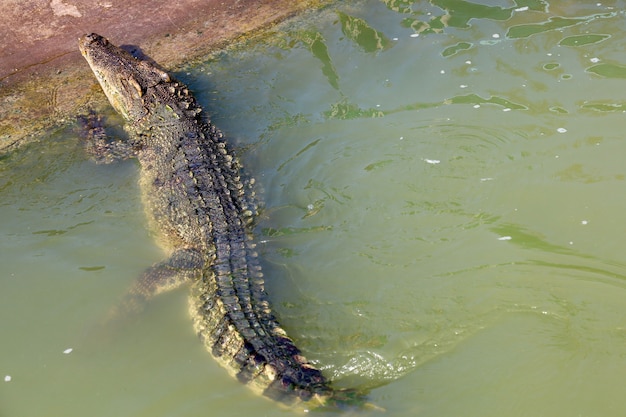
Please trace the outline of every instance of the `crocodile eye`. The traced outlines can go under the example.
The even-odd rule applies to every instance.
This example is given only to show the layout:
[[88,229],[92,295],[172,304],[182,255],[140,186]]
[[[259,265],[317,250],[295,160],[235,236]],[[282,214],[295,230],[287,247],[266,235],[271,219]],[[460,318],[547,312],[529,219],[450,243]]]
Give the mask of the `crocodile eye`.
[[134,98],[137,99],[141,98],[143,95],[143,91],[140,85],[132,76],[128,78],[120,78],[120,83],[126,91],[128,93]]
[[164,82],[170,82],[171,80],[171,79],[168,73],[164,71],[160,71],[160,76]]

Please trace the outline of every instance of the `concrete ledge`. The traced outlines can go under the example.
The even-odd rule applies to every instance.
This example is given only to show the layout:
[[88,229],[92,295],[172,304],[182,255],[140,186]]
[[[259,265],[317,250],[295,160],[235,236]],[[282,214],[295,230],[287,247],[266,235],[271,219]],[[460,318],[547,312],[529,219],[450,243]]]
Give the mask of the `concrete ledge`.
[[171,68],[220,48],[242,36],[258,31],[308,8],[320,7],[328,1],[298,0],[184,0],[177,2],[162,0],[146,1],[100,0],[96,2],[84,0],[10,0],[5,2],[4,12],[0,18],[0,37],[4,40],[0,46],[0,154],[36,139],[41,131],[73,118],[88,107],[104,105],[105,99],[77,48],[78,37],[85,33],[95,32],[107,37],[114,43],[136,45],[165,68]]

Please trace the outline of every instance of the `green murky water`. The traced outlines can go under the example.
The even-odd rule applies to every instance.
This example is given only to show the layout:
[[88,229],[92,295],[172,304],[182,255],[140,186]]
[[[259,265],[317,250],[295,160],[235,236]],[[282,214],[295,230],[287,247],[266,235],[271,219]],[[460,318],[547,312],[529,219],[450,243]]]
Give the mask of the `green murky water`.
[[[581,2],[430,0],[352,1],[299,19],[259,44],[176,74],[195,90],[200,101],[231,140],[256,183],[264,206],[257,230],[270,296],[283,324],[305,352],[340,385],[371,389],[370,400],[393,416],[622,416],[626,410],[626,304],[625,182],[626,70],[623,1]],[[219,368],[193,336],[184,289],[158,297],[139,315],[104,331],[96,325],[142,270],[163,257],[144,221],[136,183],[137,165],[131,160],[103,167],[86,160],[72,128],[41,136],[41,142],[0,159],[0,279],[0,416],[278,416],[292,413],[248,391]],[[354,415],[381,415],[362,410]]]

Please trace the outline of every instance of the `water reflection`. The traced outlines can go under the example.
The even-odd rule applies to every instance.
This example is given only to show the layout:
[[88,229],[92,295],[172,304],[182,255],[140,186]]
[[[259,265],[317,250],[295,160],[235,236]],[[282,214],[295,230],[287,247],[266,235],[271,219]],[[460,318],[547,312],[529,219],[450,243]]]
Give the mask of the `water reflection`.
[[[452,39],[463,37],[468,40],[459,40],[444,47],[439,54],[446,59],[462,55],[467,57],[476,56],[476,49],[493,46],[516,39],[523,39],[545,34],[555,34],[559,39],[554,41],[557,45],[579,48],[590,64],[583,70],[608,78],[624,78],[625,69],[617,63],[598,63],[599,59],[590,55],[585,48],[607,40],[612,35],[600,33],[589,33],[577,35],[562,35],[564,29],[580,25],[588,25],[599,19],[614,20],[619,17],[616,11],[598,12],[614,8],[598,3],[594,5],[572,5],[571,9],[559,9],[543,0],[520,0],[510,7],[491,6],[459,0],[420,1],[386,0],[384,4],[402,18],[396,21],[400,26],[412,29],[415,36],[442,36],[446,28],[467,30],[486,21],[503,22],[505,28],[491,34],[481,34],[478,40],[455,31],[453,36],[445,40],[445,45]],[[504,111],[528,109],[535,105],[529,99],[520,101],[511,97],[476,92],[449,96],[439,101],[421,101],[394,108],[374,107],[363,107],[353,101],[341,84],[341,76],[334,63],[337,58],[329,49],[328,41],[319,30],[295,30],[282,35],[279,45],[285,50],[303,44],[321,64],[321,71],[331,87],[340,93],[340,99],[323,112],[325,118],[343,119],[378,117],[401,111],[410,111],[450,104],[467,104],[475,107],[492,104],[501,106]],[[392,37],[375,28],[377,24],[351,14],[347,11],[336,11],[343,36],[340,42],[350,41],[362,52],[383,54],[400,40],[397,36]],[[601,111],[620,111],[621,103],[601,103],[583,103],[580,107]],[[478,75],[485,71],[477,68],[474,59],[466,59],[464,72]],[[527,77],[502,60],[497,71]],[[547,92],[547,86],[537,80],[527,80],[528,85]],[[553,71],[563,65],[558,62],[548,62],[542,67],[547,71]],[[549,110],[556,113],[570,112],[564,106],[552,105]],[[558,71],[561,80],[572,79],[572,73]],[[577,17],[562,17],[554,13],[574,13]],[[386,28],[388,32],[396,33],[398,29]],[[526,43],[522,46],[527,50],[531,46]],[[514,43],[509,46],[517,47],[523,45]],[[442,69],[440,74],[445,74],[447,70]]]

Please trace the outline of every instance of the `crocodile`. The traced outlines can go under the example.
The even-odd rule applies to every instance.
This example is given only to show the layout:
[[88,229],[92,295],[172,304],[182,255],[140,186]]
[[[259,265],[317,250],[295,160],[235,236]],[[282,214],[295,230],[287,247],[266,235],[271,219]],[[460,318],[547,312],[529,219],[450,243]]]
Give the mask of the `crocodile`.
[[[289,405],[302,404],[307,408],[361,406],[365,395],[357,390],[335,388],[323,374],[305,358],[273,315],[264,286],[264,280],[250,227],[256,210],[249,202],[240,164],[227,145],[221,132],[203,114],[201,108],[187,87],[151,61],[136,57],[93,32],[79,38],[79,48],[113,107],[126,119],[127,140],[114,142],[114,146],[91,147],[120,155],[125,147],[125,156],[137,158],[140,166],[139,182],[147,215],[170,257],[147,269],[129,291],[123,304],[127,310],[153,295],[187,282],[191,286],[189,302],[194,329],[207,349],[238,380],[270,398]],[[113,159],[102,155],[101,160]]]

